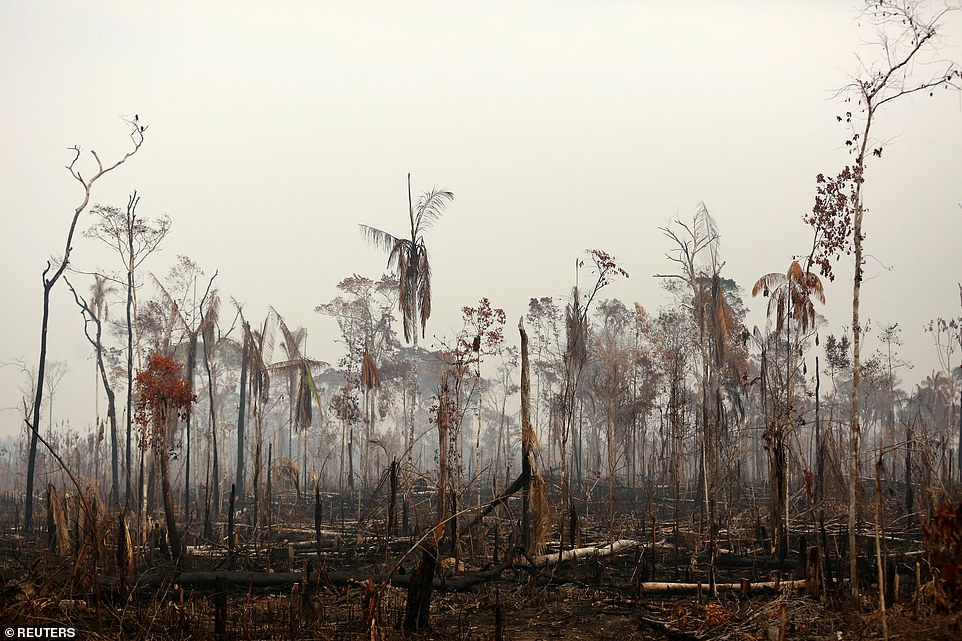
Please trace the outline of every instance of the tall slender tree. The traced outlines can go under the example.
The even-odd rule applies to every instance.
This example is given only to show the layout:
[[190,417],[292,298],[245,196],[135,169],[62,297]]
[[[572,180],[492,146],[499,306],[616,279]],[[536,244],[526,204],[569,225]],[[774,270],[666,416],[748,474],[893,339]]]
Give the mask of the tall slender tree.
[[418,395],[417,379],[418,365],[418,338],[424,336],[427,321],[431,313],[431,268],[424,235],[440,217],[454,197],[451,191],[435,188],[428,192],[424,192],[415,203],[412,198],[410,172],[407,176],[409,214],[409,237],[395,236],[387,232],[363,224],[359,226],[363,236],[371,243],[388,253],[388,268],[394,270],[398,275],[400,286],[398,302],[402,316],[405,341],[413,343],[412,372],[413,383],[412,390],[413,397],[409,410],[409,421],[406,446],[409,470],[413,469],[414,426]]
[[[168,279],[176,285],[173,294],[154,276],[155,284],[161,292],[169,308],[170,317],[181,327],[187,340],[187,351],[185,376],[192,391],[194,387],[194,375],[197,363],[198,340],[205,330],[206,324],[216,323],[219,301],[216,291],[211,289],[217,272],[211,277],[199,302],[196,299],[198,277],[203,276],[204,272],[196,263],[186,256],[181,255],[176,266],[171,269]],[[184,482],[184,512],[189,515],[191,490],[191,442],[193,418],[193,406],[188,406],[185,413]],[[215,307],[212,319],[208,319],[211,309],[211,303]],[[215,455],[215,472],[217,467]],[[207,346],[204,345],[206,355]]]
[[[110,503],[119,501],[119,468],[115,395],[104,362],[102,338],[103,321],[106,320],[106,309],[105,298],[109,281],[100,275],[95,275],[95,282],[91,290],[91,298],[89,302],[79,295],[68,279],[64,279],[72,293],[84,319],[84,327],[85,335],[95,350],[97,372],[107,397],[107,416],[110,432],[111,466],[111,478]],[[95,329],[92,336],[89,327],[92,322]],[[99,423],[99,411],[97,419]]]
[[[104,175],[120,166],[138,151],[143,144],[146,127],[139,122],[139,118],[135,116],[133,120],[125,120],[130,128],[130,138],[133,146],[124,156],[112,164],[105,166],[95,151],[90,151],[96,163],[96,169],[89,178],[84,178],[77,164],[81,156],[81,150],[76,145],[70,149],[74,152],[74,157],[67,167],[68,172],[81,186],[83,190],[81,201],[74,211],[68,230],[64,252],[58,264],[48,260],[46,267],[42,273],[43,301],[41,328],[41,338],[36,381],[43,382],[45,373],[50,301],[50,293],[68,266],[73,246],[73,239],[80,214],[88,207],[93,184]],[[31,435],[29,448],[24,519],[24,530],[32,530],[34,481],[40,416],[43,394],[43,384],[36,384],[34,392],[34,400],[31,418],[25,422]]]
[[924,58],[938,48],[940,34],[949,8],[942,9],[933,15],[926,15],[919,0],[866,0],[862,19],[873,25],[877,36],[875,44],[880,52],[877,63],[859,58],[859,70],[850,83],[839,92],[848,104],[855,100],[856,108],[836,117],[850,129],[845,145],[854,157],[854,165],[846,166],[835,178],[818,174],[816,202],[812,213],[804,219],[818,231],[812,257],[820,266],[822,275],[834,280],[830,263],[844,253],[854,254],[852,309],[853,352],[852,356],[853,388],[850,424],[848,533],[850,588],[854,596],[858,596],[857,557],[857,511],[860,441],[859,389],[861,376],[861,351],[863,327],[860,320],[860,297],[863,278],[863,221],[866,210],[863,190],[867,162],[873,157],[881,158],[884,144],[873,137],[876,119],[887,105],[915,95],[934,94],[935,89],[945,87],[959,88],[962,83],[962,72],[954,62],[930,63]]
[[118,253],[122,261],[125,274],[126,300],[127,358],[126,437],[126,474],[125,501],[131,502],[131,441],[132,435],[134,372],[134,331],[136,315],[136,271],[148,256],[156,251],[170,229],[170,217],[163,216],[153,221],[138,217],[136,210],[140,199],[135,190],[129,198],[126,210],[114,206],[96,205],[92,211],[99,219],[84,233],[87,237],[96,238]]

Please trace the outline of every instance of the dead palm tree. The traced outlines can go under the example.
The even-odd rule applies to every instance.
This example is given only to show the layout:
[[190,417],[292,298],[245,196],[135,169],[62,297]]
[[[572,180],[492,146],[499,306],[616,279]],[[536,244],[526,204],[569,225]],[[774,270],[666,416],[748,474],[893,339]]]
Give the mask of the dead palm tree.
[[288,459],[294,461],[292,446],[295,430],[300,429],[302,437],[301,447],[305,463],[304,473],[306,473],[306,448],[303,439],[307,429],[313,422],[313,400],[320,410],[322,405],[312,372],[312,368],[328,366],[325,362],[307,358],[302,351],[302,344],[306,344],[307,331],[304,327],[291,331],[277,311],[271,308],[283,336],[282,347],[285,352],[286,360],[268,365],[269,372],[273,374],[284,374],[288,377],[289,410]]
[[417,396],[418,324],[423,338],[427,321],[431,313],[431,272],[424,234],[443,213],[447,205],[454,197],[452,192],[436,188],[422,194],[415,205],[412,199],[410,172],[407,177],[409,206],[410,237],[399,237],[378,229],[364,225],[359,226],[362,234],[367,240],[389,254],[387,265],[397,273],[400,285],[399,298],[399,308],[402,314],[405,341],[413,343],[414,350],[412,370],[414,400],[411,404],[406,447],[409,467],[413,467],[414,420]]
[[237,464],[235,482],[238,492],[243,492],[245,485],[244,448],[246,419],[249,413],[254,416],[255,438],[255,450],[253,489],[255,499],[254,506],[254,522],[258,526],[262,517],[261,502],[262,439],[263,435],[262,414],[262,405],[268,401],[270,386],[270,372],[266,363],[270,361],[274,346],[274,341],[270,323],[271,317],[270,312],[265,318],[260,330],[252,330],[250,324],[244,317],[241,304],[232,299],[242,323],[244,333],[242,353],[242,365],[238,414],[237,445]]
[[380,386],[380,374],[370,350],[366,347],[362,359],[360,383],[364,395],[366,435],[363,451],[364,456],[363,483],[365,489],[370,482],[371,467],[370,463],[371,453],[371,445],[374,441],[375,407],[375,401],[374,390]]

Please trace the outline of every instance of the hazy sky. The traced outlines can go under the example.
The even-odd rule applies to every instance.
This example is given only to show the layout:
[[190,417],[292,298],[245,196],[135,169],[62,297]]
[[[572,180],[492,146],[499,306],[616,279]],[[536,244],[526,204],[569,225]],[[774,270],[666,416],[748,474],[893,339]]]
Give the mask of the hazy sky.
[[[139,190],[141,216],[170,215],[174,230],[143,269],[163,276],[181,253],[217,276],[227,316],[230,296],[244,303],[248,318],[261,319],[272,305],[294,326],[307,326],[311,356],[335,361],[334,322],[312,311],[335,295],[337,282],[354,272],[377,278],[386,258],[361,240],[358,222],[403,234],[406,217],[406,172],[411,172],[416,193],[439,185],[455,192],[455,201],[428,236],[434,274],[434,311],[427,332],[448,337],[460,327],[460,308],[486,296],[509,313],[509,341],[530,297],[566,296],[574,280],[574,261],[588,247],[612,252],[631,276],[605,293],[655,310],[667,300],[653,274],[671,269],[663,254],[672,248],[658,229],[674,217],[690,218],[702,199],[719,223],[726,274],[747,289],[762,273],[785,270],[793,255],[807,253],[812,236],[799,217],[812,208],[816,173],[835,173],[849,160],[835,116],[849,108],[833,95],[856,67],[856,52],[871,60],[877,51],[859,45],[873,37],[848,2],[650,2],[46,2],[6,0],[0,5],[0,176],[2,300],[6,301],[0,359],[37,360],[42,295],[40,275],[48,256],[62,253],[69,220],[82,192],[65,170],[72,144],[114,160],[130,143],[121,116],[137,114],[149,127],[141,153],[94,187],[93,202],[124,206],[131,189]],[[936,367],[931,338],[920,330],[934,316],[960,315],[958,281],[962,280],[962,102],[957,92],[904,100],[881,113],[875,134],[888,141],[883,158],[869,165],[866,187],[867,274],[862,311],[876,325],[902,323],[905,356],[917,364],[902,377],[912,384]],[[61,282],[53,295],[49,359],[69,361],[71,370],[58,392],[53,419],[84,429],[93,419],[94,370],[76,306]],[[844,264],[827,290],[829,332],[851,322],[851,265]],[[80,270],[114,269],[119,259],[78,234],[71,263]],[[10,367],[0,369],[0,407],[18,407],[23,376]],[[962,61],[962,20],[957,13],[946,25],[942,55]],[[0,435],[20,430],[19,412],[2,411]],[[764,301],[747,299],[754,323],[763,323]],[[86,290],[90,279],[72,277]]]

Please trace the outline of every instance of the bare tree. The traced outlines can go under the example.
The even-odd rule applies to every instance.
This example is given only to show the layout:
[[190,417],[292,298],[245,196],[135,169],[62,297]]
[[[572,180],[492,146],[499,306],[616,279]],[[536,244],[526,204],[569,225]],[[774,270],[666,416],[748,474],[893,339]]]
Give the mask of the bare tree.
[[140,199],[135,190],[128,200],[126,210],[111,206],[97,205],[92,210],[98,217],[98,221],[85,232],[85,236],[98,239],[118,253],[124,265],[126,294],[127,362],[126,431],[126,455],[125,460],[126,472],[125,501],[131,502],[131,455],[134,355],[134,320],[136,316],[136,289],[135,272],[147,257],[156,250],[170,228],[170,218],[164,216],[154,221],[140,218],[135,213]]
[[701,468],[704,509],[709,537],[709,590],[715,592],[716,528],[714,522],[716,517],[714,485],[717,477],[717,432],[718,416],[712,417],[712,404],[710,400],[713,383],[717,382],[717,373],[713,367],[712,348],[716,325],[725,326],[717,321],[720,311],[723,318],[727,307],[723,297],[711,296],[711,292],[717,292],[717,287],[706,288],[706,283],[715,283],[724,264],[719,257],[720,236],[715,222],[704,203],[700,203],[691,224],[676,220],[673,226],[662,228],[663,233],[676,245],[666,257],[677,266],[678,274],[654,274],[659,278],[677,279],[685,284],[691,289],[692,313],[698,329],[702,371],[696,374],[701,388]]
[[[37,380],[42,382],[45,376],[48,326],[49,322],[50,293],[69,265],[74,235],[79,217],[89,203],[93,184],[105,174],[115,169],[136,153],[143,143],[146,127],[139,122],[139,117],[135,115],[134,120],[124,120],[129,125],[132,148],[121,158],[112,164],[105,166],[95,151],[90,151],[96,163],[96,169],[89,178],[84,178],[77,164],[81,156],[81,149],[77,146],[70,148],[74,153],[74,157],[67,167],[69,173],[82,187],[83,195],[80,203],[75,209],[69,226],[63,255],[57,264],[49,260],[42,274],[43,292],[43,308],[41,326],[41,336]],[[40,414],[43,397],[43,385],[36,385],[31,421],[24,419],[31,434],[26,487],[26,499],[24,517],[25,530],[32,529],[34,481]]]
[[882,108],[903,98],[945,87],[958,88],[962,73],[954,63],[945,61],[929,62],[924,57],[937,51],[943,21],[951,8],[943,9],[933,15],[925,15],[920,0],[873,0],[866,2],[862,17],[876,29],[879,58],[876,62],[867,62],[858,57],[858,69],[851,82],[840,91],[848,104],[854,100],[858,107],[836,118],[850,128],[850,137],[844,142],[855,157],[852,167],[847,166],[835,177],[818,176],[818,192],[813,214],[805,219],[818,230],[813,258],[821,267],[822,275],[832,279],[831,260],[850,250],[854,253],[853,303],[852,308],[853,354],[853,387],[850,426],[848,530],[850,585],[853,596],[858,594],[857,565],[857,506],[860,444],[859,393],[862,335],[864,330],[859,317],[861,285],[863,280],[863,254],[864,184],[867,161],[872,157],[881,158],[884,144],[873,137],[875,121]]
[[[119,476],[117,430],[115,394],[109,380],[104,362],[102,340],[103,321],[105,314],[103,303],[103,298],[105,279],[99,275],[95,275],[96,280],[92,290],[92,294],[90,303],[81,296],[77,292],[67,278],[64,279],[71,291],[84,319],[84,326],[85,336],[94,348],[98,373],[108,401],[107,416],[110,429],[111,453],[111,485],[110,498],[111,502],[119,501]],[[92,336],[89,327],[92,322],[96,330]]]
[[[179,256],[178,264],[170,270],[169,278],[178,287],[172,291],[183,294],[178,299],[154,276],[154,280],[170,310],[171,318],[180,325],[188,341],[188,346],[185,376],[192,391],[193,389],[197,355],[198,339],[212,321],[207,317],[211,315],[211,306],[220,307],[216,292],[212,288],[217,272],[211,277],[199,302],[196,299],[198,277],[203,276],[204,272],[196,263],[186,256]],[[190,476],[191,468],[191,430],[193,419],[193,405],[186,408],[185,433],[184,481],[184,513],[189,514],[191,486]],[[217,458],[215,453],[213,470],[217,471]],[[217,310],[213,309],[213,322],[216,323]]]
[[52,361],[44,375],[44,385],[46,389],[48,408],[48,433],[52,435],[53,427],[53,420],[54,400],[55,394],[61,383],[64,377],[69,370],[69,364],[65,361]]

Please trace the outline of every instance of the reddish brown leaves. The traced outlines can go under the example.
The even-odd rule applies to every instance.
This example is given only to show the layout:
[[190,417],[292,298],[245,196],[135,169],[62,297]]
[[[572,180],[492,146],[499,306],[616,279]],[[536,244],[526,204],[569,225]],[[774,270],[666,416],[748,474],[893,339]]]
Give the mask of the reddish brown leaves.
[[815,203],[811,214],[803,216],[803,220],[815,229],[815,244],[810,261],[818,265],[821,274],[833,282],[834,278],[831,262],[840,258],[842,253],[849,254],[853,251],[854,220],[858,187],[864,180],[861,165],[847,166],[836,176],[830,178],[820,173],[816,179],[817,184]]
[[464,329],[458,340],[458,346],[457,350],[463,362],[474,362],[474,360],[462,358],[469,352],[473,352],[479,355],[495,353],[503,341],[503,330],[506,319],[505,311],[500,308],[493,308],[486,297],[481,299],[477,308],[463,307]]
[[625,278],[629,277],[628,273],[622,268],[618,266],[613,256],[602,250],[596,249],[590,249],[586,251],[594,261],[599,280],[598,290],[611,282],[619,275]]
[[147,368],[137,374],[135,386],[138,398],[135,409],[135,421],[145,428],[154,427],[154,439],[161,438],[168,419],[176,417],[185,418],[190,404],[196,400],[196,395],[192,393],[188,379],[182,375],[179,363],[171,356],[154,352],[150,357]]

